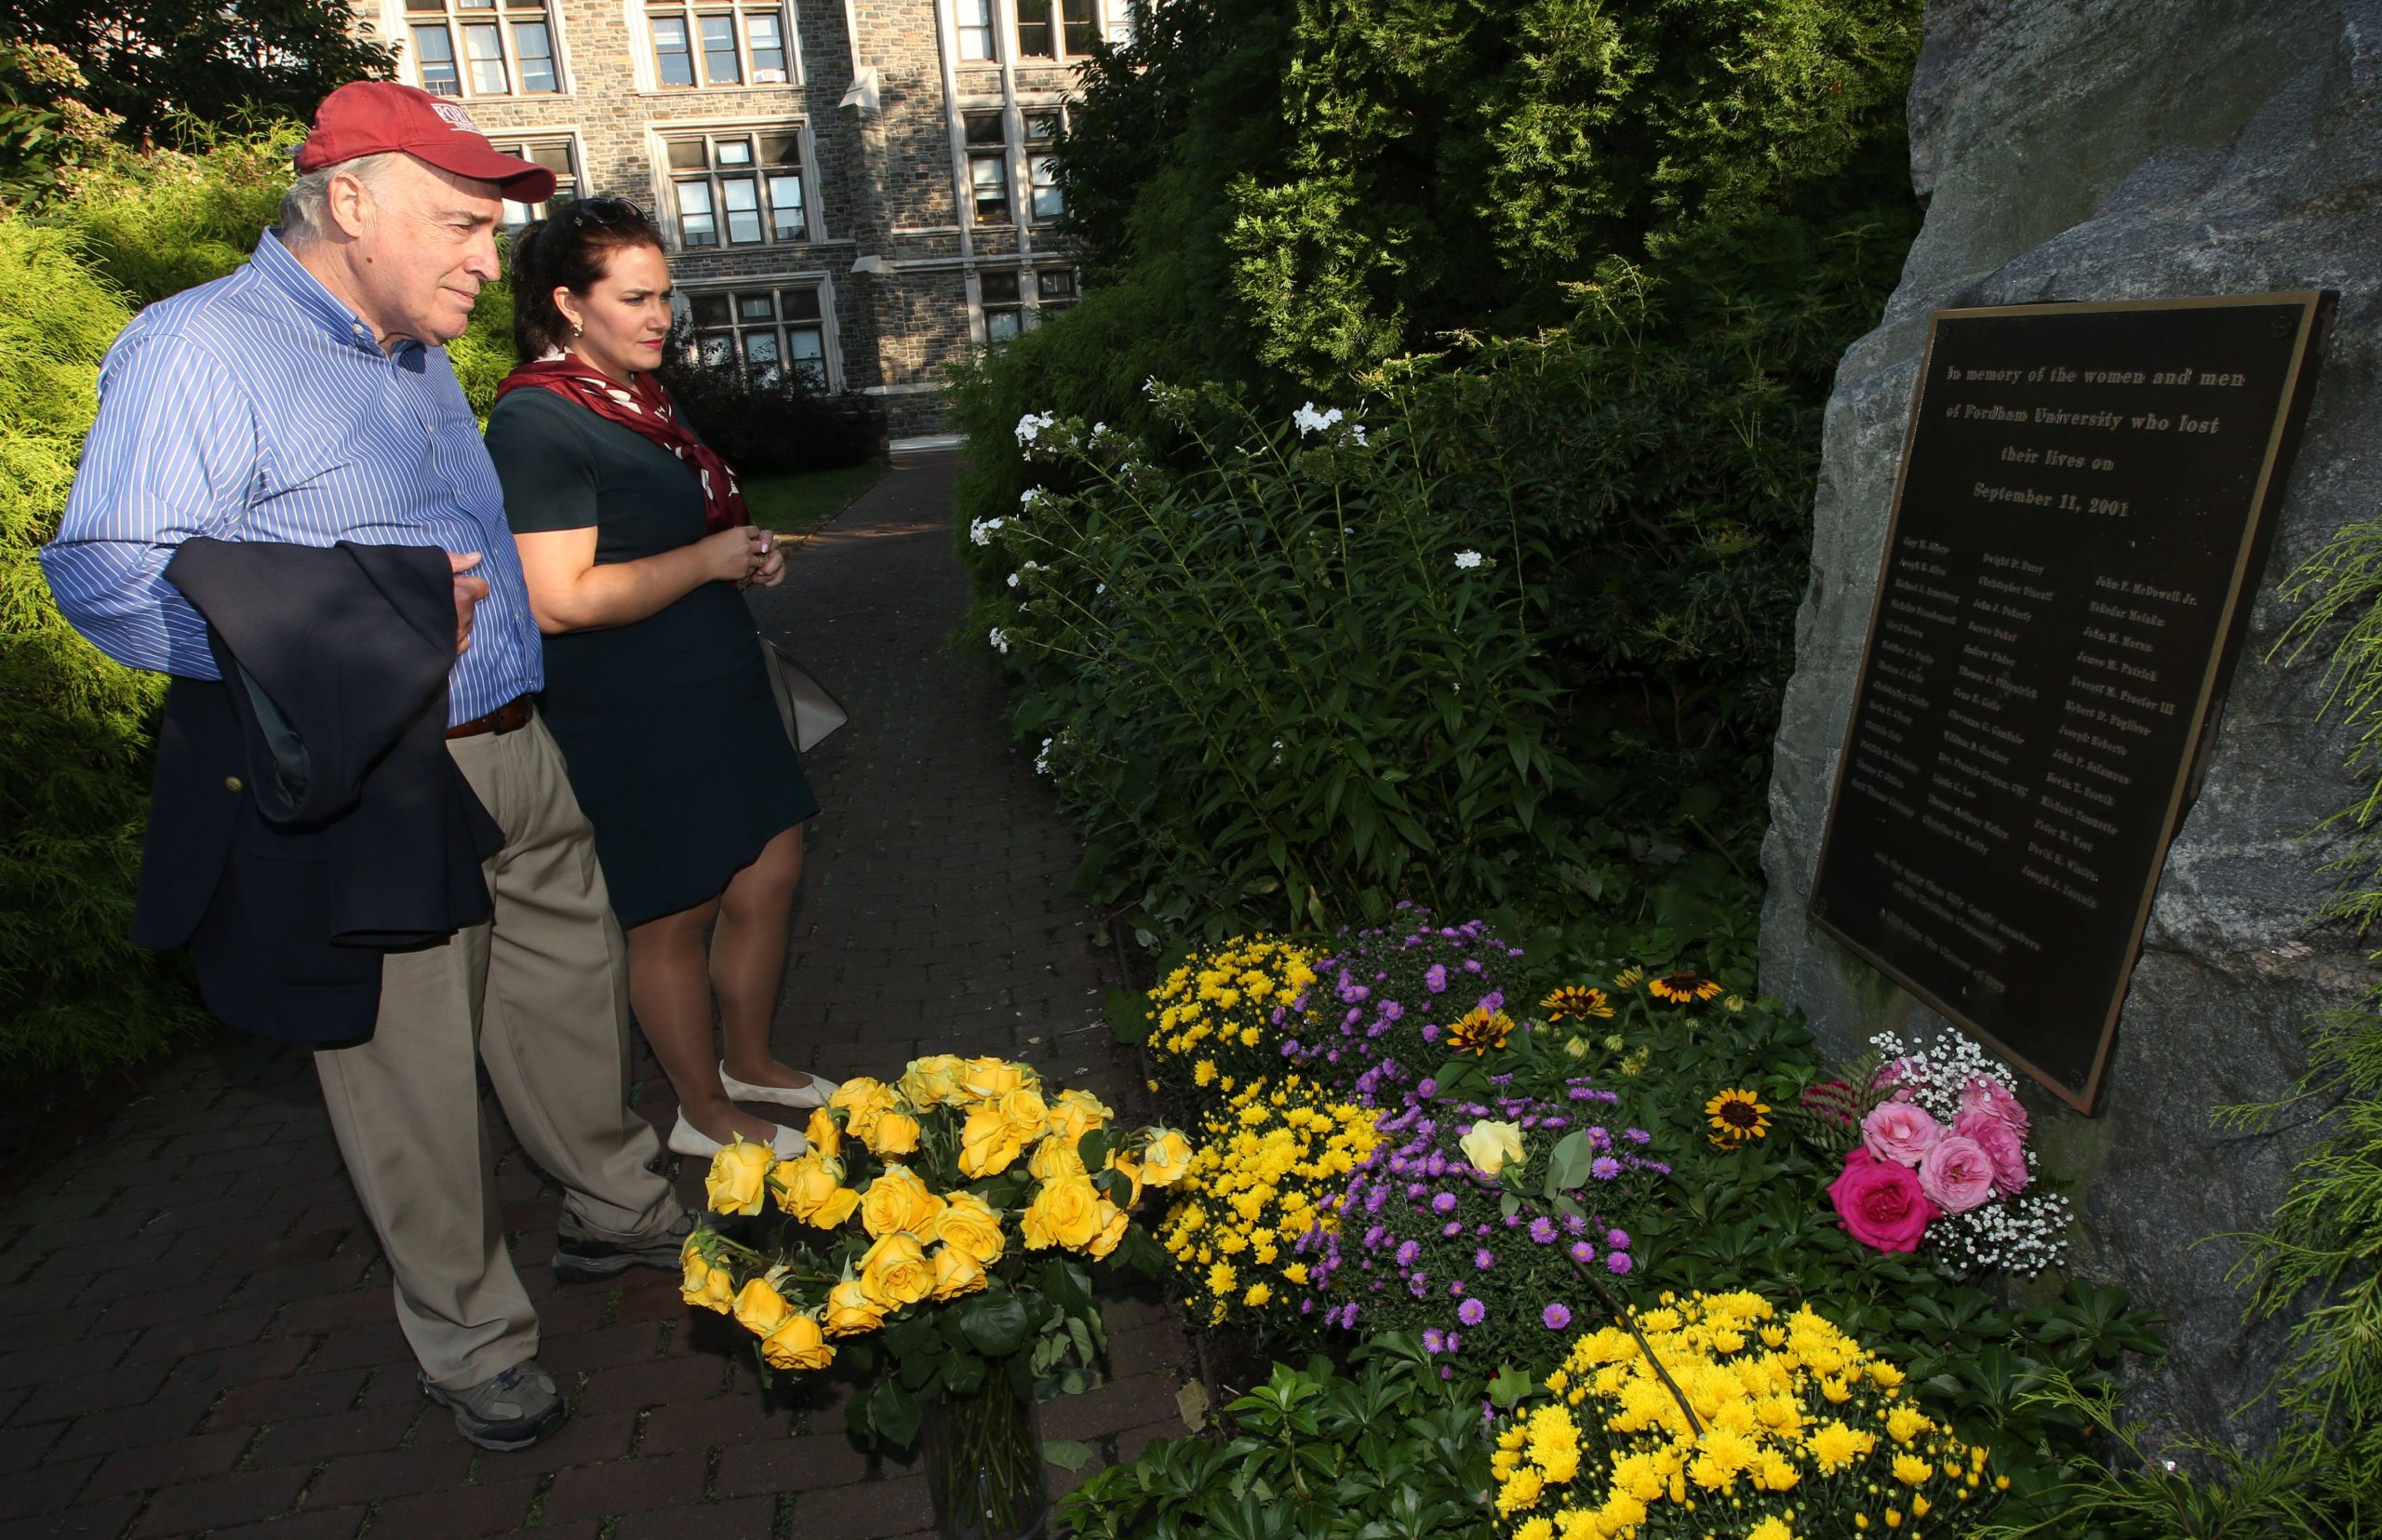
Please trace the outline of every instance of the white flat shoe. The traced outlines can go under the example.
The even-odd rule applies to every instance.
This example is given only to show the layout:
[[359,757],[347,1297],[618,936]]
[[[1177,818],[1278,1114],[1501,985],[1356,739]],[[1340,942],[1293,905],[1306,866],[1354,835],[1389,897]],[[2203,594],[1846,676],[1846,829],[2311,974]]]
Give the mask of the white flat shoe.
[[787,1088],[755,1085],[733,1078],[727,1072],[723,1061],[718,1071],[723,1090],[730,1101],[769,1103],[796,1108],[814,1108],[823,1105],[838,1088],[838,1084],[812,1075],[808,1085],[798,1088]]
[[[675,1154],[710,1158],[724,1147],[723,1143],[713,1139],[690,1124],[681,1110],[665,1142],[668,1149]],[[810,1146],[801,1131],[775,1125],[775,1132],[771,1143],[772,1152],[781,1159],[792,1159],[806,1152]]]

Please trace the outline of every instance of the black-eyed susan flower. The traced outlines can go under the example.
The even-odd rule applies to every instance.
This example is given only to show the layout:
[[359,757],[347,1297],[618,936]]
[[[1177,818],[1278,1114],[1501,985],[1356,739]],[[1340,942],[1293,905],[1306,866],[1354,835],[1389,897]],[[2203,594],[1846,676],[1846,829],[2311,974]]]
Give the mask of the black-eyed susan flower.
[[1766,1115],[1772,1110],[1749,1090],[1732,1088],[1719,1092],[1706,1103],[1705,1110],[1714,1131],[1713,1143],[1728,1147],[1740,1145],[1765,1136],[1770,1127]]
[[1612,1018],[1615,1012],[1610,998],[1603,989],[1587,985],[1569,985],[1554,990],[1539,1003],[1549,1024],[1567,1020],[1580,1021],[1591,1018]]
[[1720,995],[1724,990],[1718,982],[1685,969],[1653,980],[1648,984],[1648,991],[1656,998],[1679,1004],[1700,1003]]
[[1515,1023],[1502,1011],[1492,1011],[1483,1007],[1477,1007],[1448,1027],[1446,1037],[1448,1047],[1453,1051],[1481,1054],[1505,1047]]

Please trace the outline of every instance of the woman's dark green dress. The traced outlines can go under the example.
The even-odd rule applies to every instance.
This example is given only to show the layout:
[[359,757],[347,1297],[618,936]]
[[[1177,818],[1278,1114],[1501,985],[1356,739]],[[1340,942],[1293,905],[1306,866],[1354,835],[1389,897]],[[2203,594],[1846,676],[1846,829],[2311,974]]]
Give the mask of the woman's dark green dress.
[[[648,618],[617,627],[545,636],[543,716],[567,761],[572,787],[590,821],[616,916],[627,928],[713,899],[780,832],[816,814],[819,807],[783,730],[746,601],[731,584],[711,581]],[[508,522],[519,533],[595,528],[598,565],[637,560],[691,543],[705,534],[704,502],[695,471],[666,449],[549,390],[510,391],[491,411],[486,440],[503,487]]]

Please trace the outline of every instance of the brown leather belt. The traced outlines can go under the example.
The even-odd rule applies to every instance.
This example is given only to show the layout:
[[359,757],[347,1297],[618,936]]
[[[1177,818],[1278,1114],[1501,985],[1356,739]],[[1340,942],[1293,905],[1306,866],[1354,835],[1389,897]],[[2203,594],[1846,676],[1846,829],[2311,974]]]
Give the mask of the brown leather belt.
[[534,716],[530,697],[525,694],[487,715],[448,728],[445,733],[446,739],[452,740],[488,733],[502,734],[511,732],[528,725]]

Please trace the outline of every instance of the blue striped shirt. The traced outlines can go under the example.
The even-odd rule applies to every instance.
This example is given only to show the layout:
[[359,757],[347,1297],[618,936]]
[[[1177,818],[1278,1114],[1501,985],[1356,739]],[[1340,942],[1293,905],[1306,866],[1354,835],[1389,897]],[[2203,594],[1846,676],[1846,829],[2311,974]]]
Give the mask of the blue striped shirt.
[[475,572],[490,585],[475,614],[472,640],[449,677],[449,723],[478,717],[542,685],[541,647],[493,466],[445,351],[406,340],[385,354],[368,327],[266,232],[249,263],[229,275],[147,306],[114,343],[100,369],[100,406],[57,538],[40,555],[59,607],[82,634],[120,663],[200,678],[219,677],[200,616],[162,574],[179,542],[195,536],[326,546],[343,542],[483,553]]

